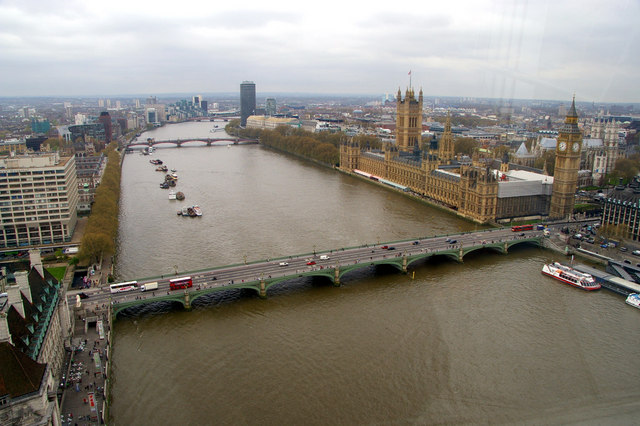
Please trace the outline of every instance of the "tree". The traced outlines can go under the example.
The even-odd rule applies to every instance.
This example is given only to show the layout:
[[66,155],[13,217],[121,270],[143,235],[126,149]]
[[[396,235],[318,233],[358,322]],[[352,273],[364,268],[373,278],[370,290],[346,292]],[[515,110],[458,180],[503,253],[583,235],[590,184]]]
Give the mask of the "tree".
[[471,156],[478,147],[477,142],[472,138],[464,137],[460,137],[455,139],[454,145],[454,149],[456,154],[462,154]]
[[620,178],[627,182],[633,179],[634,176],[638,175],[640,168],[640,155],[635,154],[627,158],[621,158],[616,161],[614,170],[612,174],[615,179]]
[[542,156],[537,158],[534,162],[534,167],[540,169],[544,169],[546,163],[546,169],[549,175],[552,176],[554,175],[555,167],[555,151],[548,150],[544,152]]

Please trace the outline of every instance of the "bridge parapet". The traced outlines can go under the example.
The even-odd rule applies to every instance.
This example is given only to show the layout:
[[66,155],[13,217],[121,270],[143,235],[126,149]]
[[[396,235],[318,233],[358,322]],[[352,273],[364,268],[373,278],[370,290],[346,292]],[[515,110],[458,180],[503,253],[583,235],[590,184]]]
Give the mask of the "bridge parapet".
[[[462,263],[464,256],[475,251],[487,249],[506,254],[511,247],[520,244],[534,244],[542,247],[545,236],[516,237],[490,240],[480,240],[471,244],[456,244],[436,249],[423,248],[418,252],[388,252],[382,255],[382,258],[364,257],[349,263],[337,263],[329,265],[315,265],[308,269],[298,270],[277,276],[265,275],[261,274],[259,279],[224,284],[220,282],[214,281],[200,285],[188,291],[179,291],[169,292],[155,296],[156,291],[151,295],[147,293],[132,295],[133,299],[128,299],[129,295],[125,296],[112,304],[112,313],[114,317],[124,310],[133,307],[156,302],[169,302],[180,303],[185,309],[190,310],[196,300],[203,296],[217,292],[238,289],[252,289],[260,298],[266,298],[271,287],[277,284],[303,277],[325,277],[336,286],[340,286],[344,275],[359,269],[380,265],[390,265],[403,273],[407,273],[409,267],[417,261],[435,256],[443,256],[457,262]],[[260,263],[273,264],[273,258],[271,261],[251,262],[247,264],[254,266]],[[204,271],[197,271],[186,274],[195,275]],[[240,264],[233,267],[244,265]]]

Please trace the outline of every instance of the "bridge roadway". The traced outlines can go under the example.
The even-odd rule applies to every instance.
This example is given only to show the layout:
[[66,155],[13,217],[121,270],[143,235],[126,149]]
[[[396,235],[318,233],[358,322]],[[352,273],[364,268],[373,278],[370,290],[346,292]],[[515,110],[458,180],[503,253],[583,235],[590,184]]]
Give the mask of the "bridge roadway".
[[214,138],[197,138],[175,139],[162,140],[156,141],[154,140],[150,142],[146,141],[130,142],[125,148],[143,148],[151,146],[156,146],[162,144],[172,144],[180,147],[184,144],[192,142],[204,142],[208,147],[218,142],[230,142],[235,145],[259,144],[258,140],[252,139],[241,138],[234,136],[224,136],[226,137]]
[[[273,285],[306,276],[324,276],[335,285],[339,287],[341,277],[350,271],[374,265],[390,265],[405,273],[410,265],[414,262],[434,256],[444,256],[461,263],[465,254],[482,249],[487,249],[507,254],[510,247],[519,244],[533,244],[542,247],[544,236],[543,231],[537,230],[521,232],[512,232],[510,228],[500,228],[474,232],[439,236],[386,243],[371,244],[322,252],[302,254],[286,257],[225,266],[198,271],[182,272],[171,275],[138,279],[138,285],[153,282],[158,282],[158,290],[143,292],[138,290],[111,294],[109,287],[83,290],[89,297],[80,301],[89,308],[111,303],[114,317],[122,310],[144,304],[160,302],[173,302],[182,304],[185,309],[191,309],[191,305],[197,298],[215,292],[232,289],[250,289],[256,291],[260,297],[266,298],[268,289]],[[169,290],[169,279],[185,276],[192,277],[194,287],[184,290]],[[73,290],[67,293],[70,307],[76,304],[76,295],[81,292]],[[383,249],[384,245],[395,249]]]

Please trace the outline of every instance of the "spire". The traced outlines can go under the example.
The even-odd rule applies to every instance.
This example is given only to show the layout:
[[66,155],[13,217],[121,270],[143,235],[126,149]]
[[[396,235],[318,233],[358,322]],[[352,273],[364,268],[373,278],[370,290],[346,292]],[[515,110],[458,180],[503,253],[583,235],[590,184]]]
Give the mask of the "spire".
[[569,117],[578,117],[575,105],[575,95],[574,95],[570,109],[567,115]]

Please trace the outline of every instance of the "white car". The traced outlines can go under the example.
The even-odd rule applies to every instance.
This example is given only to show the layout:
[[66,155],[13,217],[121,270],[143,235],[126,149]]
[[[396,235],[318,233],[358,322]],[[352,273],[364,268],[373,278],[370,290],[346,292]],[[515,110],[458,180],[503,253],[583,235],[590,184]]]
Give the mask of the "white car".
[[288,262],[281,262],[280,261],[279,266],[287,266],[289,265]]

